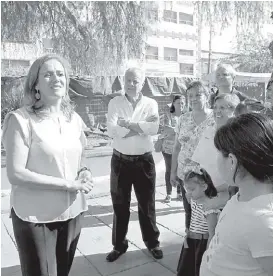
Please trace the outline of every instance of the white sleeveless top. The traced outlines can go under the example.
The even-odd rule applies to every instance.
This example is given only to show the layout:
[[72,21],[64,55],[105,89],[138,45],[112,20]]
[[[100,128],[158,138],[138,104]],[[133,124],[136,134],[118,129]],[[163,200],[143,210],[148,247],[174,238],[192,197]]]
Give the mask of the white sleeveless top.
[[[20,130],[23,135],[24,142],[29,148],[28,159],[26,169],[36,173],[71,180],[75,180],[79,169],[83,150],[86,143],[86,139],[83,130],[85,125],[80,116],[74,112],[72,119],[69,123],[64,116],[56,117],[41,118],[30,112],[24,107],[23,107],[6,115],[2,131],[2,141],[5,147],[10,135],[14,133],[16,126],[12,125],[10,120],[11,116],[15,117],[21,128]],[[85,195],[81,192],[72,192],[61,190],[57,190],[47,189],[46,184],[44,189],[30,188],[21,184],[11,183],[11,205],[18,217],[25,221],[37,223],[44,223],[60,221],[64,221],[75,217],[82,212],[87,210],[87,205]]]

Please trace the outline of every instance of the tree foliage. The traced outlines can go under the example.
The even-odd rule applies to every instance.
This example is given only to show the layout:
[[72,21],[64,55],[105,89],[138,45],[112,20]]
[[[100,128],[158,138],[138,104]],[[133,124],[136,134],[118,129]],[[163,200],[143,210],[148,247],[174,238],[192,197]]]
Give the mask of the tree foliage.
[[2,41],[35,41],[44,37],[52,38],[54,47],[54,51],[68,58],[72,66],[73,71],[79,74],[87,74],[89,75],[105,73],[111,73],[111,69],[115,70],[120,67],[125,58],[133,58],[141,56],[143,47],[143,40],[151,20],[149,16],[150,9],[157,4],[153,2],[113,1],[76,1],[72,2],[56,1],[1,1],[1,8],[2,24],[1,37]]
[[242,40],[238,45],[238,50],[236,54],[234,54],[227,58],[222,61],[227,62],[237,66],[237,70],[244,72],[261,73],[267,73],[272,71],[273,65],[273,61],[271,58],[270,50],[268,48],[270,41],[260,36],[256,36],[253,34],[249,34],[244,36]]
[[[272,71],[272,62],[270,59],[270,51],[273,58],[273,43],[266,39],[262,39],[259,35],[265,23],[269,23],[273,17],[273,1],[196,1],[195,4],[199,17],[200,28],[205,25],[209,27],[213,34],[220,33],[226,28],[232,24],[236,23],[236,30],[237,50],[238,54],[232,56],[229,60],[231,63],[240,64],[240,70],[244,70],[254,72],[268,72]],[[253,36],[252,39],[249,35],[250,32]],[[252,49],[248,48],[250,44],[253,48]]]
[[202,23],[213,28],[215,32],[221,31],[235,22],[236,24],[236,29],[238,38],[240,38],[240,35],[245,34],[250,30],[256,33],[259,33],[264,23],[268,23],[270,20],[270,16],[273,9],[273,1],[196,1],[195,4]]

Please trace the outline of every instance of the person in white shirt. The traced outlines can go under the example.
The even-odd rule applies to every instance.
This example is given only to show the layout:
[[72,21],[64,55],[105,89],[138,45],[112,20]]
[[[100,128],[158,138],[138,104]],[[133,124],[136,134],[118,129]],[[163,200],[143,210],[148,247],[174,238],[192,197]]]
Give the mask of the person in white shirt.
[[125,81],[124,85],[125,95],[117,96],[109,102],[107,126],[109,135],[113,138],[113,153],[111,161],[111,174],[110,178],[111,194],[114,212],[112,238],[113,249],[106,257],[107,261],[112,262],[114,261],[127,251],[128,245],[126,237],[130,215],[130,210],[131,190],[133,184],[138,203],[138,207],[139,221],[144,243],[155,259],[160,259],[164,256],[159,246],[159,231],[156,224],[155,201],[155,180],[156,178],[155,165],[152,154],[154,148],[153,141],[151,136],[157,134],[159,126],[158,104],[155,100],[142,95],[141,91],[144,81],[144,74],[139,68],[129,68],[125,74]]
[[[214,137],[217,130],[228,121],[228,119],[234,116],[235,110],[238,105],[240,101],[236,94],[232,94],[227,93],[218,95],[215,99],[214,106],[213,110],[214,118],[216,124],[208,127],[202,135],[193,155],[192,160],[200,164],[200,166],[206,170],[209,174],[218,192],[218,196],[212,200],[210,199],[205,203],[203,205],[204,208],[212,208],[216,203],[216,207],[223,208],[229,198],[228,190],[228,186],[223,180],[221,176],[218,171],[217,164],[217,150],[214,145]],[[235,194],[238,190],[238,187],[230,187],[229,189],[231,196]]]
[[31,66],[27,77],[24,92],[24,106],[6,115],[3,127],[2,139],[6,152],[6,159],[7,175],[11,185],[11,215],[15,239],[17,244],[23,276],[51,275],[68,276],[73,260],[81,230],[82,213],[88,209],[84,193],[90,192],[93,186],[91,176],[84,177],[89,170],[83,166],[83,152],[86,142],[84,131],[86,127],[79,115],[75,112],[68,95],[69,83],[69,76],[65,64],[67,63],[61,57],[50,54],[37,59]]
[[239,192],[230,199],[221,213],[215,230],[215,234],[210,243],[208,250],[204,253],[200,270],[200,276],[273,276],[273,120],[265,115],[253,113],[247,113],[231,119],[223,126],[217,130],[214,142],[218,152],[218,167],[219,171],[226,183],[239,186]]

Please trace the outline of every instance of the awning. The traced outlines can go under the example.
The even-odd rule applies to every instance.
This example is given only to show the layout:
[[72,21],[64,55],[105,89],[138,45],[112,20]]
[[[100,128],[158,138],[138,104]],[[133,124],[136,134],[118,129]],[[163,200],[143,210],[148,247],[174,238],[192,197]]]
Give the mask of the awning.
[[[270,80],[271,74],[272,73],[252,73],[242,72],[238,72],[236,73],[235,82],[245,82],[249,83],[256,82],[256,83],[261,82],[266,83]],[[215,82],[215,72],[213,72],[211,73],[206,75],[201,78],[206,81]]]

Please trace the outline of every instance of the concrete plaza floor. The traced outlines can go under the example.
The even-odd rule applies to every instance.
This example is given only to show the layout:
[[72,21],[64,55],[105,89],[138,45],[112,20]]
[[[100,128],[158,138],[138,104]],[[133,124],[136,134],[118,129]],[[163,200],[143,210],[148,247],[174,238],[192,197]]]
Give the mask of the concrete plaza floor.
[[[161,233],[160,238],[161,245],[165,257],[161,260],[154,260],[147,250],[142,240],[138,219],[136,198],[133,191],[132,197],[130,222],[128,232],[129,250],[114,263],[109,263],[105,260],[106,254],[112,250],[111,239],[111,233],[113,213],[109,191],[109,180],[105,177],[97,183],[88,200],[89,209],[85,214],[82,231],[70,276],[106,276],[110,275],[121,276],[168,276],[175,275],[176,269],[185,231],[184,224],[184,212],[182,202],[175,199],[176,195],[173,191],[174,200],[168,204],[163,202],[165,195],[164,170],[161,167],[157,176],[156,199],[157,224]],[[1,276],[20,276],[21,274],[19,259],[12,228],[12,223],[9,217],[9,195],[2,196],[1,230]]]

